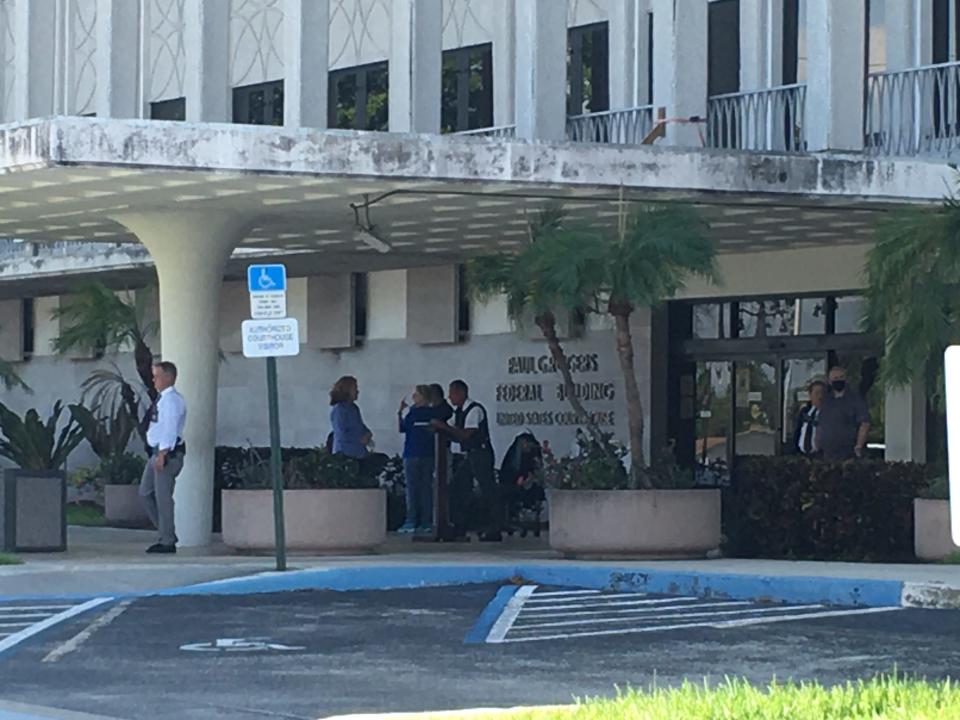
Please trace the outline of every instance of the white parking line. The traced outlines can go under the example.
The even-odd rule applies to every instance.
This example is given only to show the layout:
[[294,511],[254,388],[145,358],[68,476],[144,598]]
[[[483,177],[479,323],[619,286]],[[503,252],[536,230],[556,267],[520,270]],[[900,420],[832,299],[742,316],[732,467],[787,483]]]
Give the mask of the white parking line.
[[[750,601],[716,600],[687,596],[669,598],[659,597],[652,598],[642,594],[604,593],[596,591],[561,591],[537,592],[537,586],[524,586],[510,599],[485,640],[489,643],[510,643],[636,634],[700,628],[726,629],[816,619],[887,613],[903,609],[899,607],[865,608],[831,608],[821,603],[797,605],[765,605]],[[558,592],[576,592],[576,595],[557,595]]]
[[[7,636],[0,641],[0,654],[43,631],[82,613],[111,601],[112,597],[105,597],[91,600],[71,607],[58,613],[44,615],[45,619],[31,624],[19,631]],[[11,608],[1,608],[6,611]]]
[[569,590],[567,591],[550,591],[539,593],[537,593],[537,598],[550,597],[572,596],[581,595],[598,595],[602,591],[596,590]]
[[77,650],[96,632],[116,620],[131,604],[133,600],[125,600],[96,619],[80,632],[53,650],[44,657],[42,662],[56,662],[66,655]]

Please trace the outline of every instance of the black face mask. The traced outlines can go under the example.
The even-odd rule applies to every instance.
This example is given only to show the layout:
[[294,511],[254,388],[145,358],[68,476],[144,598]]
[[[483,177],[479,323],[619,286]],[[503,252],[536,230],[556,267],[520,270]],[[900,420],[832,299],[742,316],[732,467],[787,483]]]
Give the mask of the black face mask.
[[836,380],[831,382],[831,386],[835,392],[843,392],[846,388],[847,384],[845,380]]

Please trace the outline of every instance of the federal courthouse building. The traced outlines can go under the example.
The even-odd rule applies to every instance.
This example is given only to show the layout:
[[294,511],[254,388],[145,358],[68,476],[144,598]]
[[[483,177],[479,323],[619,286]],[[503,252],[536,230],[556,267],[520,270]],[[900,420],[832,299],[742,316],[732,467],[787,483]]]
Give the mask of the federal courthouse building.
[[[279,362],[283,444],[320,446],[329,430],[327,391],[338,375],[355,374],[361,386],[360,405],[380,451],[397,452],[396,407],[413,384],[464,379],[489,411],[497,456],[526,428],[564,453],[574,440],[575,422],[536,328],[511,326],[504,301],[475,302],[464,283],[463,262],[473,254],[517,249],[526,240],[529,215],[556,202],[577,222],[614,228],[620,192],[629,202],[686,201],[699,207],[719,248],[722,285],[694,282],[666,306],[636,313],[636,350],[652,451],[672,443],[678,459],[712,481],[740,454],[780,454],[791,444],[793,418],[810,379],[841,362],[870,402],[873,450],[896,460],[926,456],[922,384],[884,394],[874,382],[884,339],[862,333],[859,321],[865,257],[883,214],[910,203],[936,204],[957,179],[951,164],[960,157],[960,1],[938,0],[0,0],[0,353],[36,392],[5,391],[3,400],[17,410],[75,401],[92,370],[114,364],[134,379],[132,356],[56,357],[50,342],[62,331],[54,313],[82,281],[96,280],[145,301],[161,328],[151,348],[180,367],[179,385],[189,404],[187,465],[177,485],[178,532],[187,546],[208,541],[214,446],[267,442],[264,364],[240,355],[240,323],[249,313],[244,269],[254,260],[284,262],[291,278],[287,305],[300,324],[301,354]],[[569,316],[560,322],[582,399],[600,423],[624,437],[626,420],[613,334],[603,318]]]

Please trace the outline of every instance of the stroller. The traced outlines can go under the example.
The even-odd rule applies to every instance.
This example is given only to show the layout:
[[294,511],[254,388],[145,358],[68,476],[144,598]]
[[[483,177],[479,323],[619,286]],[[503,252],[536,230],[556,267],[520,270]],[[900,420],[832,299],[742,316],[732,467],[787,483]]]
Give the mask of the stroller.
[[546,498],[544,488],[534,474],[541,464],[542,456],[540,444],[532,433],[526,431],[516,437],[505,455],[499,471],[498,480],[506,522],[505,527],[507,534],[511,536],[517,531],[523,538],[531,531],[537,538],[541,535],[543,509]]

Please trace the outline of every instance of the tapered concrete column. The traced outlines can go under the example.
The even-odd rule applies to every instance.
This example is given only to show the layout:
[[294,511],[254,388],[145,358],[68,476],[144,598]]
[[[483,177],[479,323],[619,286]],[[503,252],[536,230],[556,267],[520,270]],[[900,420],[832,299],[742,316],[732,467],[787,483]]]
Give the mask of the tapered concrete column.
[[15,63],[16,70],[13,91],[13,115],[16,120],[23,120],[50,115],[55,112],[56,76],[56,25],[53,20],[56,16],[56,0],[31,0],[27,2],[18,2],[14,5]]
[[566,99],[567,3],[554,0],[516,0],[516,43],[515,89],[516,137],[532,140],[563,141],[566,135]]
[[330,21],[329,0],[284,0],[284,27],[285,47],[284,66],[285,70],[284,87],[284,125],[288,127],[303,127],[326,128],[328,119],[328,99],[329,27]]
[[209,545],[211,533],[215,443],[217,421],[218,343],[219,297],[225,265],[233,248],[240,242],[249,219],[226,211],[170,211],[119,216],[115,218],[135,234],[149,251],[154,261],[159,281],[161,336],[163,359],[176,363],[179,373],[177,387],[187,401],[188,415],[184,436],[187,452],[184,468],[177,481],[175,493],[177,533],[182,546]]
[[230,0],[191,0],[184,4],[184,36],[186,56],[184,83],[185,97],[185,119],[189,122],[229,122],[232,117],[229,71],[230,49],[229,37],[230,15]]
[[97,0],[96,53],[97,78],[95,104],[95,111],[98,117],[135,118],[141,116],[141,110],[138,106],[138,63],[132,60],[139,54],[140,20],[140,4],[122,0]]
[[833,150],[862,150],[864,142],[865,49],[865,36],[866,0],[808,0],[807,11],[807,78],[806,113],[805,122],[808,148],[811,152]]
[[648,54],[649,50],[647,26],[648,0],[624,0],[610,4],[609,35],[609,57],[610,99],[611,109],[623,109],[646,105],[648,96]]
[[926,389],[924,379],[918,376],[911,384],[904,387],[888,389],[885,398],[885,458],[889,461],[909,461],[926,462]]
[[442,0],[393,0],[390,56],[389,129],[394,132],[439,133],[441,113],[442,21]]
[[[689,119],[695,117],[705,119],[707,107],[707,72],[708,4],[706,0],[652,0],[654,19],[654,68],[654,106],[666,108],[667,118]],[[677,146],[702,147],[701,132],[706,133],[702,125],[669,123],[666,130],[666,143]]]

